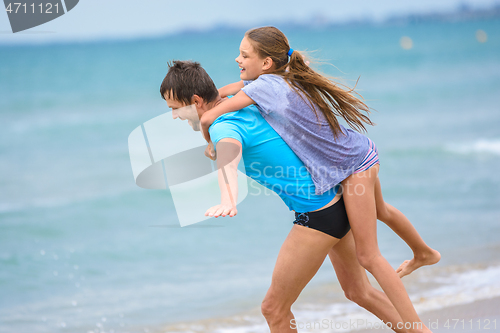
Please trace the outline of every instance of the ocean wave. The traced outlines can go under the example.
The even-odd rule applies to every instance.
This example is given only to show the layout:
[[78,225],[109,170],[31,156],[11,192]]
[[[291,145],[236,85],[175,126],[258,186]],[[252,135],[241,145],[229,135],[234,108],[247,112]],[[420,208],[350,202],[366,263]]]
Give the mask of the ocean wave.
[[88,200],[96,199],[98,197],[84,198],[76,198],[72,199],[68,198],[42,198],[34,199],[28,202],[16,203],[0,203],[0,214],[20,212],[38,208],[51,208],[67,206],[73,204]]
[[500,266],[493,266],[485,269],[475,269],[459,273],[452,274],[444,277],[439,277],[434,280],[443,285],[429,290],[427,290],[418,295],[412,295],[412,299],[420,299],[414,306],[420,312],[424,312],[452,306],[470,303],[476,301],[500,296]]
[[446,150],[453,153],[464,154],[489,154],[500,155],[500,139],[480,139],[472,143],[454,144],[450,144],[445,146]]
[[[464,265],[457,267],[437,267],[433,269],[429,269],[423,274],[416,273],[404,284],[409,284],[410,288],[419,292],[410,292],[410,296],[418,313],[421,313],[500,296],[500,266],[492,266],[485,268]],[[323,299],[315,303],[299,303],[294,305],[295,323],[301,332],[313,332],[317,333],[330,332],[351,332],[373,327],[373,328],[382,327],[383,323],[375,316],[351,302],[341,302],[326,304]],[[181,323],[165,327],[170,332],[195,332],[236,333],[244,332],[253,333],[263,333],[269,331],[267,324],[257,308],[246,313],[224,318],[217,318],[189,323]]]
[[0,202],[0,214],[12,213],[25,211],[33,209],[44,208],[58,208],[86,202],[91,202],[96,200],[100,200],[112,198],[118,198],[133,193],[136,189],[135,187],[127,185],[113,190],[103,191],[97,193],[93,192],[83,193],[77,193],[72,196],[64,196],[38,197],[32,198],[23,202]]
[[0,203],[0,214],[3,213],[7,213],[20,211],[26,208],[26,205],[25,205],[18,203]]

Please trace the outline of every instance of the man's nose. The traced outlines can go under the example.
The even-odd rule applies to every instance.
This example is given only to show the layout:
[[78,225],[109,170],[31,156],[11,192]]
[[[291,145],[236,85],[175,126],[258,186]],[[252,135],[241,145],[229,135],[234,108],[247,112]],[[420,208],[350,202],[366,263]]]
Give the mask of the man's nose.
[[173,119],[177,119],[178,117],[178,115],[177,110],[172,110],[172,115]]

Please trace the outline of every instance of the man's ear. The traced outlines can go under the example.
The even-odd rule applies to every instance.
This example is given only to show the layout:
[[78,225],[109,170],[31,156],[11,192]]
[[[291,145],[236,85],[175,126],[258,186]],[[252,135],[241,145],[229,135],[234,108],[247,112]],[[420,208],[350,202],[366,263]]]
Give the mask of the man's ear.
[[192,104],[195,104],[196,107],[200,107],[202,105],[203,101],[203,99],[199,96],[195,94],[194,94],[191,100]]
[[264,60],[262,69],[264,70],[262,71],[267,71],[272,68],[273,64],[274,64],[272,58],[270,57],[266,57]]

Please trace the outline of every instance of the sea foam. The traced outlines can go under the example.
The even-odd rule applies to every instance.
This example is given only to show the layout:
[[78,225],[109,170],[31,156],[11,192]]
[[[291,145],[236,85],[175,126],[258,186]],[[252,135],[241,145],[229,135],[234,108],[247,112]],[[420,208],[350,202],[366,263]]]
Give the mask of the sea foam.
[[500,155],[500,139],[480,139],[471,143],[456,144],[452,144],[446,145],[446,150],[454,153],[465,154],[487,154]]

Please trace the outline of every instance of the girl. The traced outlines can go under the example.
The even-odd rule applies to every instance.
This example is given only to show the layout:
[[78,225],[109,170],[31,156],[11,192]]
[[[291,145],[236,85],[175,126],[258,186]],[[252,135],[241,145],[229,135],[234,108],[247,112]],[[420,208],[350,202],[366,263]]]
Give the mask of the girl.
[[[284,34],[273,26],[249,30],[240,44],[240,55],[235,59],[240,67],[240,77],[243,81],[229,85],[221,89],[222,96],[237,92],[234,97],[220,104],[202,116],[201,122],[205,137],[209,139],[208,128],[216,118],[222,114],[256,104],[262,115],[305,164],[312,176],[318,194],[324,193],[337,184],[342,184],[345,205],[355,241],[357,258],[361,265],[374,276],[406,324],[409,332],[430,332],[417,315],[400,279],[420,266],[433,264],[439,261],[440,254],[426,245],[408,219],[394,207],[384,202],[378,177],[379,163],[377,150],[372,141],[365,136],[341,125],[335,117],[341,117],[354,129],[365,130],[364,123],[373,125],[368,116],[368,107],[349,90],[345,90],[314,71],[305,63],[300,53],[291,49]],[[377,218],[384,222],[402,238],[414,252],[414,258],[403,263],[395,272],[379,251],[376,234],[376,224]],[[303,213],[295,224],[307,225],[308,213]]]

